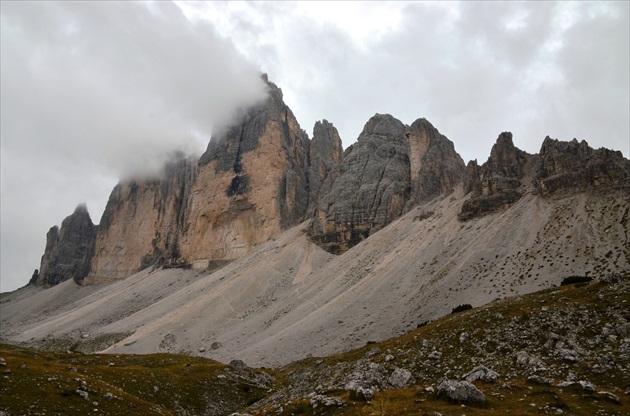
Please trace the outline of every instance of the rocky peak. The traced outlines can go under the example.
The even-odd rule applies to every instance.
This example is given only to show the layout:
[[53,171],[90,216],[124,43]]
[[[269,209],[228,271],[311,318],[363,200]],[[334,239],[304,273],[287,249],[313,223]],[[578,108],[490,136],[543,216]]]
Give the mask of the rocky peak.
[[313,240],[329,251],[335,253],[341,253],[369,236],[372,231],[376,231],[401,215],[409,194],[409,162],[407,141],[405,135],[405,125],[390,115],[375,114],[366,124],[356,143],[339,165],[334,168],[322,187],[311,230]]
[[413,123],[406,131],[405,135],[408,141],[410,166],[411,193],[408,204],[409,208],[417,204],[434,198],[442,194],[450,193],[456,184],[462,181],[465,173],[465,165],[459,154],[455,151],[453,143],[443,135],[426,119],[420,118]]
[[213,138],[199,162],[198,176],[193,186],[193,199],[186,216],[186,228],[180,239],[180,261],[198,268],[216,260],[234,259],[249,253],[255,245],[263,242],[305,219],[310,199],[312,195],[310,167],[310,140],[283,99],[282,92],[276,85],[266,80],[268,89],[267,99],[250,108],[239,123]]
[[595,188],[626,186],[630,177],[630,161],[624,158],[621,152],[603,148],[595,150],[589,146],[587,142],[583,140],[579,142],[575,139],[569,142],[558,141],[547,136],[542,144],[536,169],[536,176],[535,180],[537,188],[545,195],[553,193],[560,190],[581,189],[588,187],[597,187]]
[[313,129],[313,136],[310,147],[311,162],[314,159],[320,161],[330,167],[340,162],[343,157],[343,151],[342,142],[338,132],[332,123],[324,119],[324,120],[316,122]]
[[309,177],[308,175],[310,189],[309,204],[307,213],[312,213],[316,206],[322,184],[334,166],[341,162],[343,155],[342,141],[336,128],[331,123],[324,119],[315,123],[313,130],[313,137],[310,143],[309,158]]
[[376,114],[366,124],[356,143],[347,149],[341,163],[333,169],[323,185],[310,233],[314,241],[330,252],[341,253],[386,225],[416,205],[450,193],[457,184],[462,181],[466,169],[463,160],[455,151],[453,144],[425,119],[418,119],[410,126],[406,126],[400,121],[388,114]]
[[475,161],[468,164],[466,178],[467,191],[471,193],[471,197],[463,205],[459,218],[465,220],[490,212],[495,211],[508,204],[514,203],[523,196],[522,182],[525,166],[532,156],[514,146],[511,132],[503,132],[498,137],[491,150],[490,157],[480,168]]
[[[300,127],[292,112],[284,102],[281,89],[267,79],[268,95],[266,100],[250,108],[245,114],[240,122],[213,138],[210,142],[206,151],[199,160],[199,165],[204,166],[215,160],[214,168],[216,173],[231,172],[233,176],[225,192],[230,197],[249,194],[251,182],[251,171],[259,168],[253,166],[246,172],[243,159],[244,155],[260,148],[260,140],[273,141],[282,158],[289,164],[286,168],[284,177],[280,184],[280,206],[283,223],[287,226],[293,225],[304,217],[308,203],[308,179],[306,174],[310,142],[307,135]],[[286,197],[292,199],[287,204]],[[272,127],[274,131],[268,131]]]
[[501,132],[491,150],[490,156],[484,169],[484,173],[486,178],[497,176],[509,178],[520,179],[523,175],[523,167],[527,159],[527,153],[514,146],[511,132]]
[[71,215],[64,219],[60,229],[56,226],[52,227],[47,234],[45,251],[42,257],[39,273],[34,276],[33,283],[40,285],[54,285],[71,278],[79,284],[87,276],[93,254],[97,228],[92,221],[85,205],[81,203]]
[[176,264],[179,251],[179,234],[183,231],[185,214],[190,202],[191,188],[196,176],[197,162],[180,154],[174,154],[172,158],[166,163],[159,175],[151,178],[123,181],[116,185],[112,191],[101,219],[96,240],[95,253],[87,282],[94,283],[109,279],[126,277],[144,268],[152,265],[159,266]]
[[379,137],[385,140],[402,141],[405,130],[405,125],[399,120],[388,114],[378,114],[378,113],[371,117],[365,125],[362,132],[357,140],[359,142],[366,138],[374,139],[375,137]]

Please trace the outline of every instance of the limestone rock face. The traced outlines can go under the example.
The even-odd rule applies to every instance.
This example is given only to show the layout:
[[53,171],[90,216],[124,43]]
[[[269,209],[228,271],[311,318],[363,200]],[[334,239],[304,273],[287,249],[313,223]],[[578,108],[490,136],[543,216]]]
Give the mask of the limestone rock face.
[[341,164],[333,169],[322,187],[311,232],[313,240],[330,252],[341,253],[369,236],[370,232],[378,230],[401,215],[410,193],[409,185],[410,179],[408,146],[405,134],[406,128],[404,124],[390,115],[377,114],[367,122],[351,152],[345,156]]
[[206,152],[199,161],[198,174],[192,189],[192,200],[185,218],[186,226],[180,240],[180,261],[199,267],[206,267],[209,261],[238,258],[250,252],[255,245],[263,242],[284,230],[304,220],[310,197],[308,166],[310,143],[307,135],[300,127],[292,112],[283,101],[281,90],[269,81],[269,96],[266,101],[250,109],[241,124],[230,129],[221,137],[212,140]]
[[524,175],[527,163],[532,161],[532,156],[514,146],[511,132],[502,132],[491,150],[490,158],[479,168],[475,160],[469,164],[467,168],[466,190],[471,193],[471,198],[464,203],[459,218],[465,220],[497,210],[506,205],[516,202],[523,194],[523,184],[522,179]]
[[409,208],[432,199],[440,195],[450,193],[456,185],[463,180],[466,171],[466,167],[460,155],[455,151],[453,143],[444,136],[429,122],[423,118],[419,118],[409,127],[405,135],[408,140],[410,167],[411,193],[408,203]]
[[342,253],[415,206],[451,192],[454,187],[463,180],[466,168],[462,159],[455,151],[453,144],[425,119],[418,119],[411,126],[407,126],[390,115],[377,114],[368,121],[356,144],[347,149],[341,163],[331,170],[321,189],[311,231],[312,239],[322,247],[333,253]]
[[60,229],[56,226],[52,227],[47,234],[46,248],[42,259],[39,274],[35,274],[31,283],[39,285],[55,285],[71,278],[79,284],[88,273],[94,250],[97,228],[92,221],[85,205],[79,205],[72,214],[64,219]]
[[630,162],[618,151],[613,151],[603,148],[595,150],[589,146],[585,140],[579,142],[575,139],[569,142],[564,142],[552,139],[547,136],[542,144],[536,169],[536,185],[543,195],[548,195],[561,190],[581,190],[591,187],[597,188],[626,186],[630,178]]
[[[238,258],[248,253],[257,245],[306,219],[308,207],[331,169],[342,157],[341,141],[335,128],[326,121],[315,124],[313,145],[283,100],[282,91],[274,84],[264,79],[268,86],[268,98],[248,110],[238,124],[213,137],[206,151],[197,162],[178,156],[168,164],[158,178],[123,181],[114,188],[102,218],[87,284],[126,277],[148,266],[183,266],[197,268],[207,268],[215,263]],[[50,237],[52,245],[55,238],[53,233]]]
[[118,184],[113,190],[100,222],[98,235],[96,240],[95,255],[91,265],[90,273],[86,283],[93,283],[105,280],[126,277],[150,265],[175,265],[179,256],[178,237],[183,227],[184,215],[190,200],[192,184],[196,175],[196,163],[179,155],[176,159],[167,163],[161,176],[153,179],[125,181]]
[[338,132],[331,122],[324,120],[322,121],[317,121],[313,129],[313,138],[310,144],[309,161],[309,181],[310,189],[309,204],[307,212],[310,215],[316,207],[320,191],[322,184],[327,177],[334,166],[340,163],[344,156],[343,146]]

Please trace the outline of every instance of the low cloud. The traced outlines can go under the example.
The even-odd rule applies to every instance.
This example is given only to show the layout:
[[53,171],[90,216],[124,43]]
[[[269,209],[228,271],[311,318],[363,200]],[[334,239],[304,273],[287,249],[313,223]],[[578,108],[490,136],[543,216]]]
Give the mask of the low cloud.
[[2,208],[2,291],[12,289],[27,282],[43,251],[46,230],[72,212],[77,203],[86,201],[97,224],[110,191],[119,178],[156,173],[175,150],[199,156],[211,138],[212,130],[230,123],[242,109],[264,98],[266,94],[258,69],[246,61],[229,42],[219,37],[211,26],[203,22],[191,23],[174,3],[167,2],[2,2],[1,72]]

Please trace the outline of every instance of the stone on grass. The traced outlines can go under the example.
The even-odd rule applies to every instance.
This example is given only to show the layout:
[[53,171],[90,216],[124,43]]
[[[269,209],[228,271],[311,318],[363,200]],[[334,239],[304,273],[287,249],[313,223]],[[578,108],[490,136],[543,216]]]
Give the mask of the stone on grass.
[[245,363],[241,360],[235,359],[237,360],[233,360],[227,365],[234,370],[238,371],[242,371],[246,369],[247,367]]
[[451,401],[458,403],[484,403],[486,400],[483,392],[471,383],[467,381],[460,381],[445,379],[438,384],[438,397],[442,397],[444,396]]
[[409,370],[399,368],[394,371],[390,376],[388,380],[389,384],[397,388],[402,388],[414,383],[415,379],[414,378]]
[[334,397],[330,397],[322,395],[317,395],[310,399],[310,404],[313,409],[319,406],[327,407],[338,406],[342,406],[347,403],[341,399]]
[[592,382],[584,380],[583,380],[578,381],[578,382],[584,391],[588,392],[589,393],[595,393],[596,389],[594,384]]
[[529,377],[528,376],[527,380],[529,383],[538,385],[549,386],[553,383],[552,382],[551,380],[541,376],[537,375],[533,375]]
[[365,388],[357,385],[356,389],[350,391],[350,395],[349,396],[351,400],[358,401],[371,401],[374,397],[374,388]]
[[605,391],[601,391],[597,393],[598,397],[605,400],[613,403],[619,405],[621,404],[620,398],[616,395],[612,393]]
[[480,380],[487,383],[491,383],[496,382],[499,377],[498,373],[488,368],[483,365],[480,365],[474,369],[464,377],[466,381],[471,382],[475,381]]

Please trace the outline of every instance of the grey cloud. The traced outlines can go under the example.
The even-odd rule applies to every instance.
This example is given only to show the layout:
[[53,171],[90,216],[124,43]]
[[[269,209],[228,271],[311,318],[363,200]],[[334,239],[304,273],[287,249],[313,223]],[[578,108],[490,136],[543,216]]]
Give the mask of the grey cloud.
[[[622,3],[573,4],[561,2],[468,2],[459,5],[454,19],[447,8],[421,3],[408,5],[396,30],[372,42],[368,52],[355,47],[344,32],[303,16],[278,26],[281,35],[275,48],[280,62],[272,62],[269,71],[272,78],[287,91],[286,98],[306,130],[318,119],[327,118],[337,126],[346,147],[355,140],[367,118],[377,112],[388,112],[409,124],[418,117],[426,117],[455,142],[456,148],[466,160],[476,158],[483,162],[500,131],[512,130],[517,145],[529,152],[537,152],[546,134],[562,139],[585,138],[595,147],[605,146],[628,153],[628,66],[628,4]],[[562,14],[572,12],[577,23],[565,33],[562,25]],[[521,27],[508,28],[508,23],[521,15]],[[258,65],[270,65],[264,56],[256,56]],[[602,8],[614,12],[594,14],[591,8]]]
[[245,107],[263,98],[266,93],[257,68],[247,62],[228,41],[220,38],[211,26],[202,22],[194,24],[185,18],[177,6],[169,2],[2,2],[1,136],[2,142],[2,233],[1,291],[13,289],[27,282],[43,251],[47,229],[71,213],[78,203],[87,202],[94,221],[98,222],[109,193],[119,177],[155,173],[174,150],[199,154],[215,129],[231,123]]

